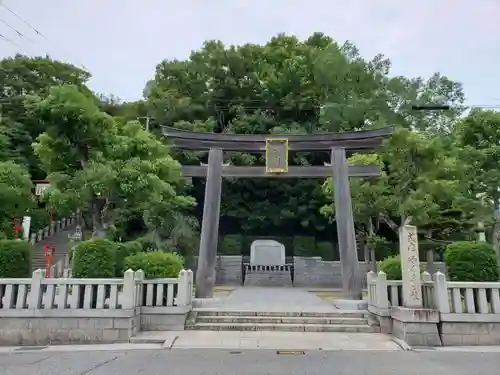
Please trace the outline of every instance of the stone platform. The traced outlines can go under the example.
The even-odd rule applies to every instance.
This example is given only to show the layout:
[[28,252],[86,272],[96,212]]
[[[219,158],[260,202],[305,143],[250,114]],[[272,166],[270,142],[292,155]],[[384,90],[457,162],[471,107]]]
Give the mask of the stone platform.
[[203,303],[203,307],[213,309],[221,310],[275,312],[336,312],[338,309],[332,304],[305,290],[291,287],[238,287],[229,296],[213,299],[211,302]]
[[379,333],[381,328],[370,324],[366,316],[367,311],[339,309],[333,304],[304,289],[282,287],[278,288],[268,287],[241,287],[236,289],[227,297],[205,300],[201,303],[196,303],[192,316],[186,324],[186,329],[191,330],[214,331],[255,331],[322,332]]

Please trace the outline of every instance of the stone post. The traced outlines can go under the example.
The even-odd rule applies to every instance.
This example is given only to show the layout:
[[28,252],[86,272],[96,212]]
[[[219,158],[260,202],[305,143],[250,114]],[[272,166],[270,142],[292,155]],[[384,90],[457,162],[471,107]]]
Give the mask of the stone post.
[[422,297],[420,273],[419,254],[418,248],[417,229],[415,226],[407,225],[399,227],[399,244],[401,260],[402,278],[403,303],[404,307],[413,308],[422,308]]
[[121,305],[123,310],[128,309],[133,309],[136,307],[135,302],[136,301],[135,294],[136,293],[135,286],[135,274],[133,270],[129,269],[124,273],[123,291],[122,292]]
[[450,313],[450,308],[448,298],[447,282],[444,274],[438,271],[434,274],[433,297],[434,306],[433,307],[441,313]]
[[378,309],[383,310],[389,310],[390,304],[389,305],[388,290],[387,277],[385,272],[381,271],[377,274],[376,285],[376,305]]
[[375,296],[375,295],[372,294],[371,284],[375,282],[376,280],[376,273],[370,270],[366,275],[367,286],[367,290],[368,302],[369,306],[373,304]]
[[43,296],[42,280],[45,278],[45,270],[38,269],[33,272],[32,276],[30,292],[29,298],[28,305],[30,309],[40,309],[42,304]]
[[185,306],[189,305],[191,301],[190,294],[191,292],[189,271],[184,269],[180,271],[178,278],[178,288],[176,302],[176,306]]
[[346,150],[343,148],[333,148],[331,155],[331,162],[333,169],[333,179],[335,211],[339,249],[344,299],[353,300],[362,300],[361,279],[359,273],[359,269],[354,222],[351,199],[349,182],[348,167],[346,156]]
[[220,206],[221,198],[223,153],[222,149],[210,149],[209,154],[208,163],[202,224],[197,271],[196,276],[196,295],[200,298],[212,298],[215,281],[215,271],[219,225]]
[[404,225],[399,228],[399,239],[401,260],[402,278],[403,307],[394,306],[391,308],[392,328],[392,335],[399,339],[404,340],[409,346],[441,346],[442,344],[438,329],[438,324],[440,320],[439,310],[423,308],[422,289],[419,260],[418,242],[417,235],[417,227],[409,225]]
[[145,274],[143,270],[137,270],[135,273],[135,277],[136,289],[135,294],[136,292],[135,298],[135,302],[136,306],[142,306],[143,296],[143,291],[144,287],[142,283],[142,282],[145,278]]

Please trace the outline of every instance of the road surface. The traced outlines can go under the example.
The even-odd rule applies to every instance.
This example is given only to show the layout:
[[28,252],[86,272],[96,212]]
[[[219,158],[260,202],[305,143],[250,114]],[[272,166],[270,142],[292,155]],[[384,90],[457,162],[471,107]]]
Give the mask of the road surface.
[[0,375],[165,375],[169,374],[178,375],[403,375],[498,375],[500,367],[500,352],[463,352],[429,351],[418,352],[344,351],[311,351],[301,355],[278,355],[274,350],[251,350],[235,351],[212,349],[145,349],[121,351],[69,351],[59,352],[53,351],[5,352],[0,354]]

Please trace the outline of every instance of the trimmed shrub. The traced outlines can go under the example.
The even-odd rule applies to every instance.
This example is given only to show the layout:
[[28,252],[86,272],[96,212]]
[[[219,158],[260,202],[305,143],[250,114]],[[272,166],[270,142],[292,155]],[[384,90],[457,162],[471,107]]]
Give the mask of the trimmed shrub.
[[88,240],[80,242],[76,247],[73,255],[74,257],[72,273],[75,278],[112,278],[115,274],[116,252],[117,244],[105,238],[93,238]]
[[142,252],[129,256],[124,259],[124,270],[131,269],[135,271],[139,270],[143,270],[146,278],[164,278],[177,277],[180,271],[183,269],[184,261],[183,257],[174,253],[154,251],[156,252]]
[[323,242],[316,242],[315,246],[316,250],[316,255],[317,253],[319,257],[320,255],[324,261],[329,261],[333,260],[333,244],[330,242],[325,241]]
[[6,240],[0,240],[0,277],[5,278],[27,278],[31,277],[31,247],[28,241]]
[[385,273],[387,277],[387,280],[402,280],[402,275],[401,260],[400,255],[393,256],[388,257],[383,260],[379,262],[379,269]]
[[125,258],[131,255],[134,255],[143,251],[142,244],[138,241],[127,241],[129,242],[117,243],[115,263],[115,277],[123,277],[124,267],[124,262]]
[[499,267],[495,252],[491,245],[485,242],[479,241],[460,241],[447,246],[444,257],[447,267],[449,280],[458,281],[481,282],[486,281],[495,282],[499,280]]
[[243,240],[241,235],[233,234],[235,235],[227,235],[222,238],[220,242],[219,251],[218,250],[219,255],[241,255],[242,240]]
[[317,249],[315,246],[315,237],[309,236],[294,236],[293,239],[293,246],[294,256],[309,257],[314,256],[318,256]]

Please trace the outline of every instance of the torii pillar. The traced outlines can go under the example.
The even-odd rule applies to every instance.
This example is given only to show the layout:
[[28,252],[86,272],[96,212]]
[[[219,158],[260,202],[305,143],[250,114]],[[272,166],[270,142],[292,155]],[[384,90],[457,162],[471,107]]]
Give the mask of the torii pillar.
[[196,297],[201,298],[212,298],[216,275],[215,270],[217,252],[221,198],[222,182],[223,149],[210,149],[209,153],[203,213],[200,243],[200,248],[196,276]]
[[333,148],[331,152],[331,161],[333,172],[333,184],[335,211],[341,268],[343,295],[344,300],[338,302],[343,304],[342,308],[350,309],[363,308],[362,298],[361,277],[360,279],[353,213],[352,206],[349,182],[348,167],[345,148]]

